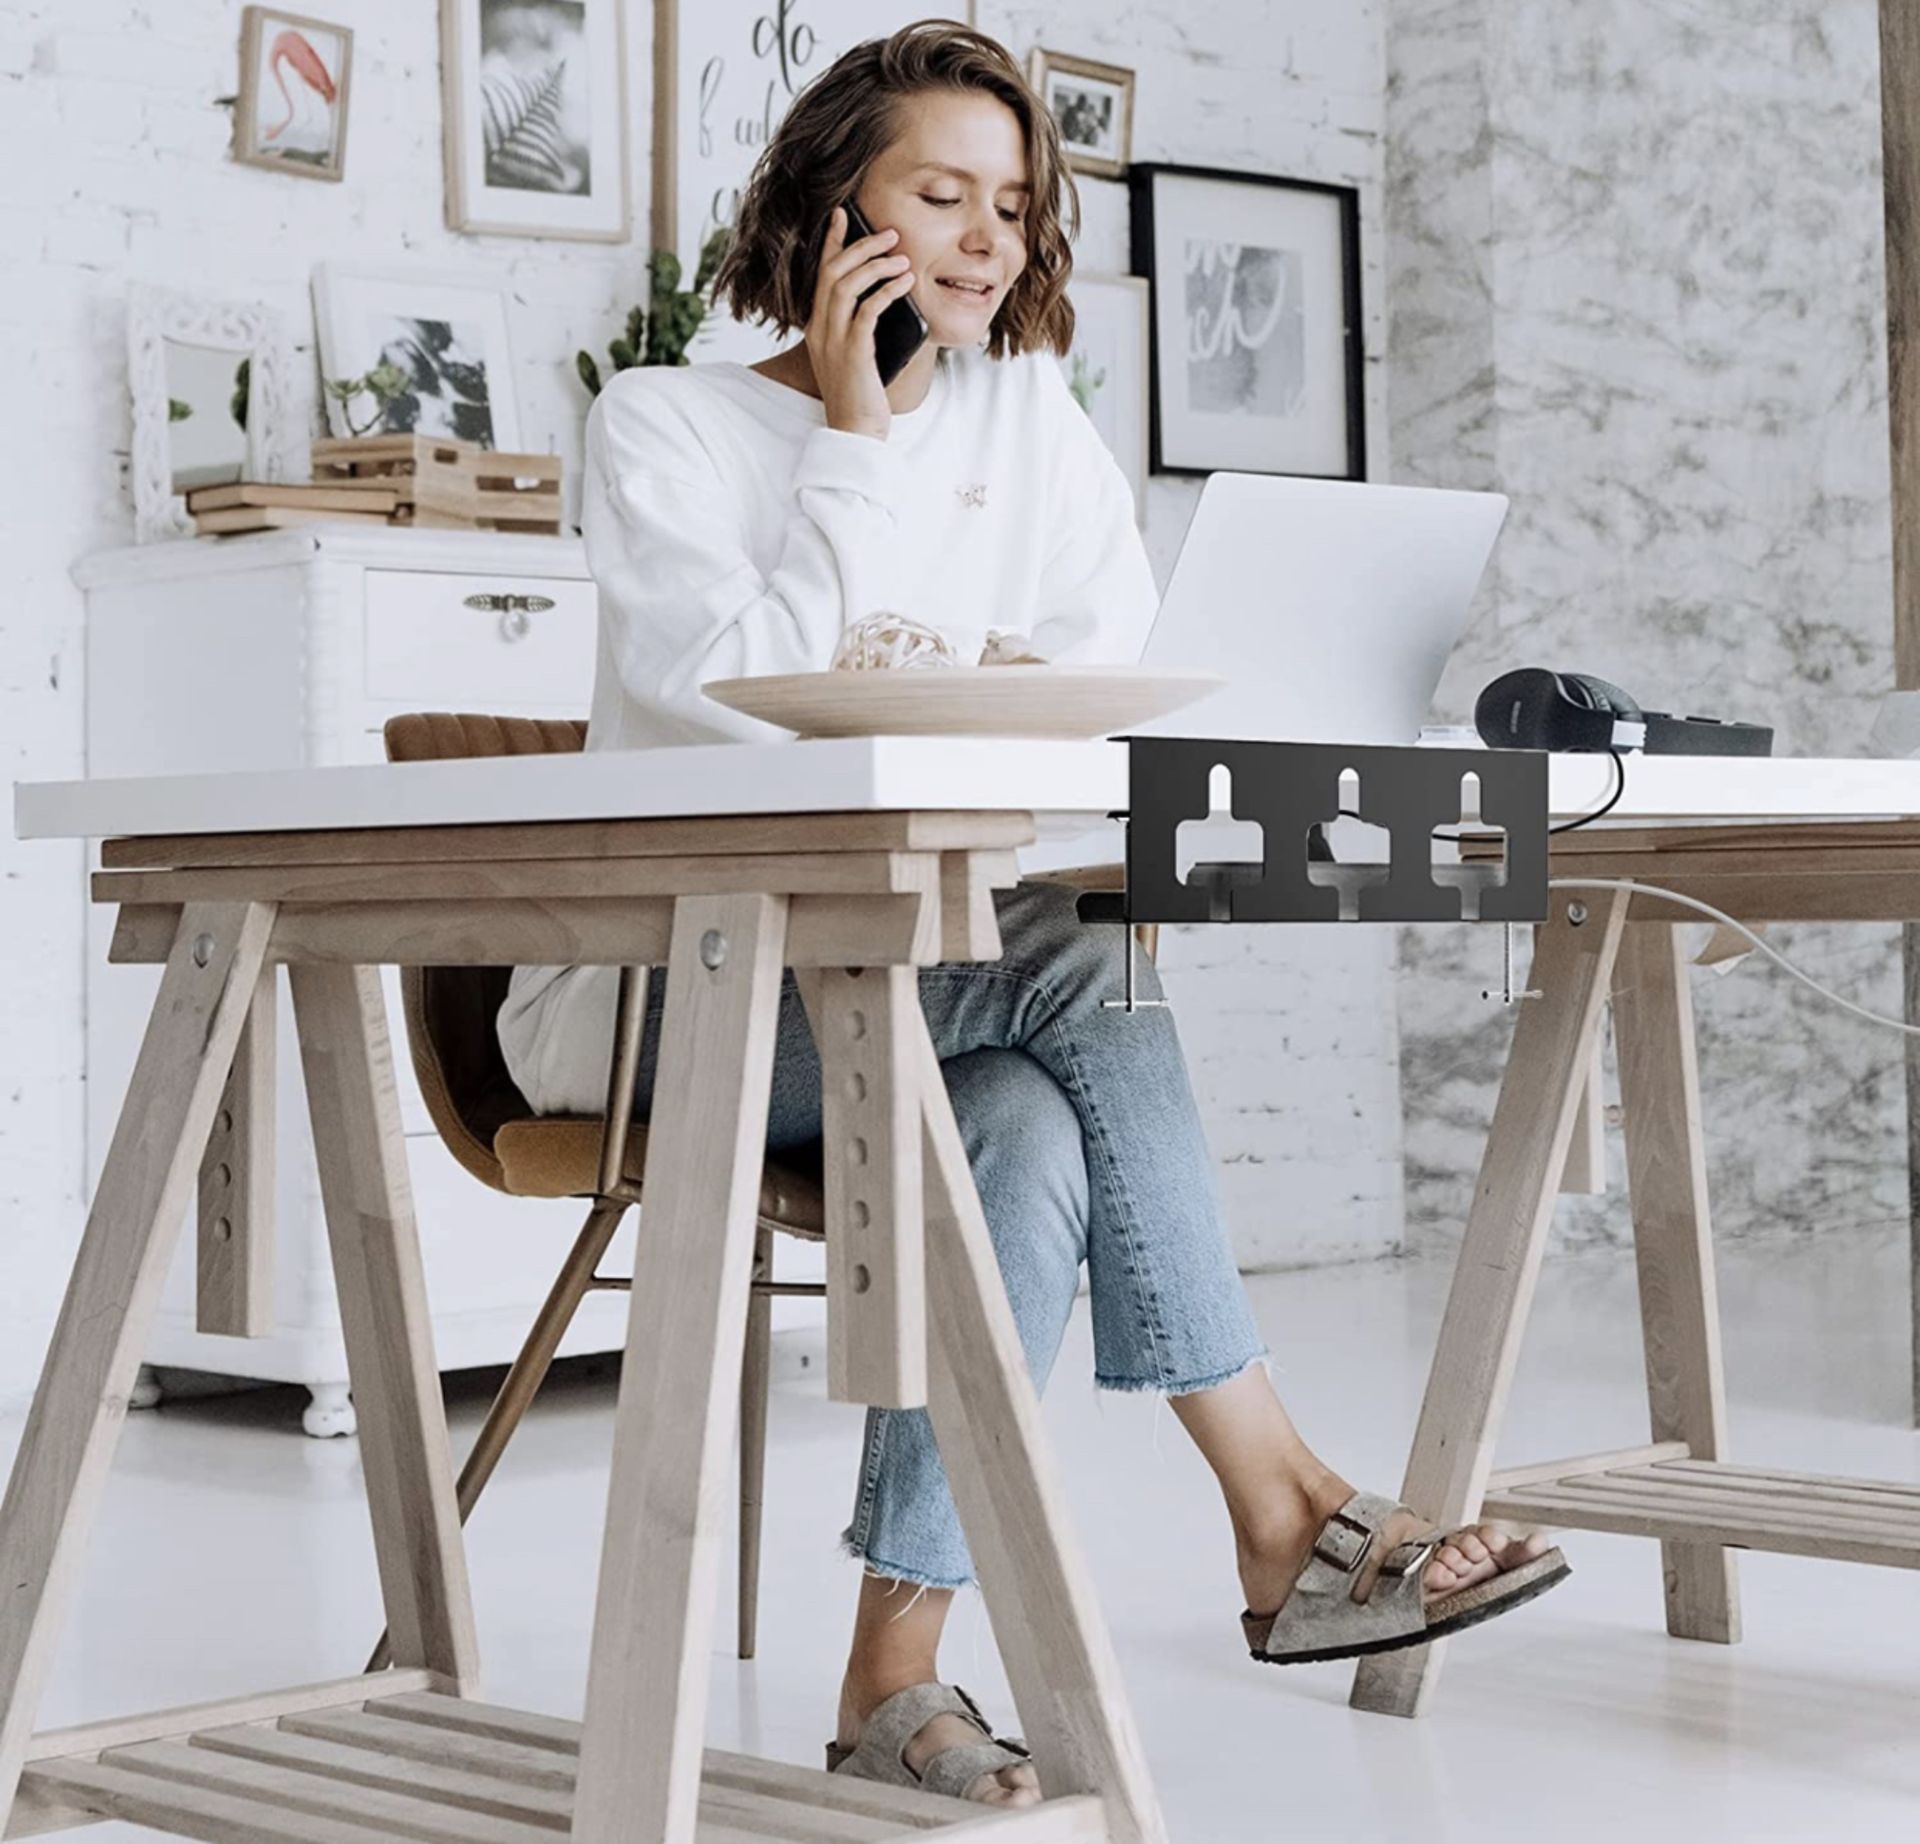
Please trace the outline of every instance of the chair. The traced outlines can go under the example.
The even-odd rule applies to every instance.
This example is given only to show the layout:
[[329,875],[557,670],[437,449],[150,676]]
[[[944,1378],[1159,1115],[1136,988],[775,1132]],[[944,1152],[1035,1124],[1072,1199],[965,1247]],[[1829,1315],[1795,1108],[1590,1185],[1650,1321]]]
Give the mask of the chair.
[[[433,1125],[452,1156],[482,1183],[513,1196],[589,1199],[589,1211],[461,1469],[457,1485],[459,1516],[465,1522],[542,1383],[581,1301],[592,1289],[628,1290],[629,1280],[599,1275],[597,1266],[628,1208],[640,1202],[648,1128],[630,1120],[648,978],[645,968],[620,969],[618,1026],[605,1117],[536,1116],[509,1076],[494,1025],[513,969],[504,967],[420,967],[401,970],[405,1029],[415,1075]],[[775,1232],[814,1242],[824,1240],[824,1201],[816,1147],[811,1159],[767,1161],[762,1178],[743,1371],[739,1499],[738,1654],[753,1658],[755,1647],[773,1295],[824,1295],[822,1283],[777,1283],[771,1272]],[[585,721],[418,712],[393,718],[384,726],[387,757],[394,762],[580,751],[585,740]],[[368,1669],[382,1669],[388,1661],[384,1634]]]

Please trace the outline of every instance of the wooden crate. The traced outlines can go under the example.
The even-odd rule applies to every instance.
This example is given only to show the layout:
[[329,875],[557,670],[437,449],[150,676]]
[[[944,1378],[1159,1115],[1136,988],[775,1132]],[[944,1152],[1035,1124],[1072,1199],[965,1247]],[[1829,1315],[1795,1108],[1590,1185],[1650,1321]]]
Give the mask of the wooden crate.
[[476,450],[469,461],[475,518],[484,529],[560,534],[562,460],[552,455]]
[[557,456],[489,451],[467,442],[415,434],[321,440],[312,445],[314,481],[389,485],[399,497],[390,522],[432,529],[481,529],[559,535],[561,463]]

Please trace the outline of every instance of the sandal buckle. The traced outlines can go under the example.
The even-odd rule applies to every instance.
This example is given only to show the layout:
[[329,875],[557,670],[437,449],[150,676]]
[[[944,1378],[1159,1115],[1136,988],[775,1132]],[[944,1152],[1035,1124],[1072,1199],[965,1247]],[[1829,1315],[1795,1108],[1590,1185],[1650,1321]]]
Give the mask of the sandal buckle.
[[1400,1545],[1386,1555],[1382,1565],[1382,1574],[1401,1577],[1423,1572],[1445,1538],[1437,1534],[1427,1539],[1415,1539]]
[[988,1742],[1001,1747],[1026,1760],[1032,1760],[1031,1751],[1019,1740],[999,1736],[994,1731],[990,1722],[975,1700],[957,1683],[950,1687],[965,1705],[976,1725],[982,1732]]
[[965,1706],[974,1723],[988,1739],[993,1739],[991,1725],[978,1703],[964,1688],[956,1683],[949,1687]]
[[1314,1542],[1313,1551],[1317,1557],[1350,1575],[1363,1564],[1373,1547],[1376,1533],[1367,1523],[1337,1511],[1326,1522]]

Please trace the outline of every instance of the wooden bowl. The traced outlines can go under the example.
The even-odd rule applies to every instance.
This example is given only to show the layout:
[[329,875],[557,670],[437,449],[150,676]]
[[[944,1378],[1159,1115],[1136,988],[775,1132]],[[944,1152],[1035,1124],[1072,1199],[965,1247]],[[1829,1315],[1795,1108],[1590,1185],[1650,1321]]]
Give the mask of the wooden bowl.
[[831,671],[731,679],[703,684],[703,694],[730,708],[811,738],[893,735],[993,736],[1071,740],[1109,736],[1191,704],[1224,683],[1219,674],[1118,665],[1092,666],[1015,665],[911,670]]

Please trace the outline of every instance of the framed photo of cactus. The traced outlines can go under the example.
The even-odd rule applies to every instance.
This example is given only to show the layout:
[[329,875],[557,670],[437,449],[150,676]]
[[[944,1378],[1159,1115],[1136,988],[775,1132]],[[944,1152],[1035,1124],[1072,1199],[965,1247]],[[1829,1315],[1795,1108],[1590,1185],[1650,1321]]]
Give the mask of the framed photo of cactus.
[[1149,452],[1149,284],[1143,277],[1073,272],[1067,294],[1076,316],[1071,351],[1058,361],[1070,391],[1094,425],[1132,487],[1137,523],[1145,523]]
[[630,220],[624,0],[441,0],[447,221],[451,229],[476,233],[613,241],[627,238]]
[[336,181],[343,177],[353,33],[345,27],[250,4],[243,9],[240,82],[235,113],[233,155],[237,162],[300,176]]

